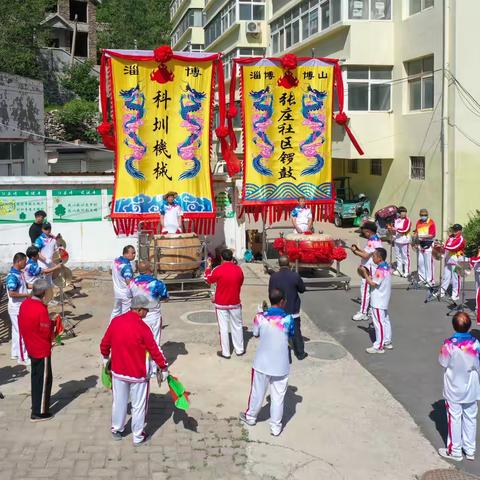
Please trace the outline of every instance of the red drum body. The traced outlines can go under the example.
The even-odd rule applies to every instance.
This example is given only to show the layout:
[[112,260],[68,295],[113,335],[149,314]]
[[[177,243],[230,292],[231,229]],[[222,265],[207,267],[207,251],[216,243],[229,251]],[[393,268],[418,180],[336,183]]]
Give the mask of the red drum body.
[[329,235],[321,234],[316,234],[306,235],[293,233],[285,236],[285,253],[291,262],[295,262],[298,260],[300,267],[319,267],[328,268],[333,264],[334,258],[333,252],[335,247],[335,242]]

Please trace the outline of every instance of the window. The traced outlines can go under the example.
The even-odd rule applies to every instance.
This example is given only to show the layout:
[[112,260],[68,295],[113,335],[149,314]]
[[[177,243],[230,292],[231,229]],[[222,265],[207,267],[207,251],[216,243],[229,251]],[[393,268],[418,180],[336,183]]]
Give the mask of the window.
[[429,109],[433,108],[434,92],[433,64],[433,55],[412,61],[406,63],[406,68],[409,79],[408,78],[409,100],[409,109],[412,111]]
[[183,51],[192,52],[203,52],[203,44],[191,44],[189,41],[186,46],[183,49]]
[[348,173],[354,174],[358,174],[358,160],[356,159],[349,159],[348,162]]
[[353,111],[387,111],[391,109],[391,91],[392,67],[348,67],[347,74],[347,88],[348,110]]
[[264,0],[257,0],[249,1],[241,0],[239,3],[239,12],[240,20],[265,20],[265,5]]
[[273,54],[278,53],[300,42],[340,21],[341,19],[341,2],[338,0],[305,0],[271,23],[271,41]]
[[391,0],[349,0],[348,5],[348,11],[349,19],[356,20],[391,20]]
[[[88,33],[82,32],[77,31],[76,35],[75,46],[74,56],[84,57],[88,57]],[[73,45],[73,32],[70,32],[70,45]]]
[[236,9],[235,11],[236,4],[234,0],[230,0],[208,23],[205,27],[205,47],[211,44],[227,30],[233,25],[236,20]]
[[425,156],[410,156],[410,178],[413,180],[425,180]]
[[24,175],[25,163],[24,165],[25,157],[25,146],[24,142],[0,142],[0,175],[13,176]]
[[370,169],[370,173],[371,175],[380,176],[382,175],[382,164],[381,159],[371,159]]
[[409,15],[413,15],[428,8],[433,7],[434,3],[434,0],[409,0]]
[[72,21],[76,18],[78,22],[83,22],[83,23],[87,22],[87,1],[70,0],[69,4],[70,8],[70,20]]
[[261,48],[238,48],[230,51],[223,56],[223,61],[225,80],[229,81],[232,73],[233,62],[233,58],[242,57],[263,57],[265,54],[265,49]]
[[175,29],[172,33],[172,45],[176,44],[184,33],[191,27],[201,27],[203,19],[202,16],[202,9],[188,9],[182,18],[177,25]]

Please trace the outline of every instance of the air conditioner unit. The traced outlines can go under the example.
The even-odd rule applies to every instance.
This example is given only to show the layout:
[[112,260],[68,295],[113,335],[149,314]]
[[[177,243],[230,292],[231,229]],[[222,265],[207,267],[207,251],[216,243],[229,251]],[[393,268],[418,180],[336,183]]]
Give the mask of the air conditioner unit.
[[246,30],[247,34],[260,34],[261,32],[261,22],[249,21],[248,23],[247,21]]

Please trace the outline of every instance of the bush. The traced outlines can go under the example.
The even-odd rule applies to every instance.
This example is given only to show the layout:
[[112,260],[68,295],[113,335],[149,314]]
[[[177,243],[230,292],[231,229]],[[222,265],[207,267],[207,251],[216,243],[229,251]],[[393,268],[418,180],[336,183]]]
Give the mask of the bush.
[[478,245],[480,244],[480,210],[476,210],[474,214],[469,216],[469,220],[465,226],[463,230],[463,234],[467,244],[466,251],[466,255],[469,257],[476,256],[477,252]]
[[69,141],[80,140],[90,143],[98,143],[100,139],[96,129],[100,119],[99,118],[98,106],[96,102],[92,102],[80,99],[75,99],[65,104],[59,111],[59,119],[65,130],[65,140]]
[[98,97],[99,82],[96,76],[92,75],[93,61],[86,61],[80,64],[80,62],[66,69],[65,73],[60,82],[63,87],[73,93],[80,98],[89,101],[95,101]]

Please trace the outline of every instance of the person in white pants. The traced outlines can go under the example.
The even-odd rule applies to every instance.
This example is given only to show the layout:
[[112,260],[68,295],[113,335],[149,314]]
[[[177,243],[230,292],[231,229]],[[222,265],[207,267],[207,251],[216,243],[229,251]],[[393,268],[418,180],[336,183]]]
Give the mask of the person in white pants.
[[462,286],[462,278],[460,274],[457,270],[458,263],[464,261],[464,250],[466,243],[462,234],[462,226],[459,224],[454,224],[451,229],[452,234],[450,235],[445,244],[445,264],[440,292],[440,297],[444,297],[451,283],[452,287],[451,298],[454,302],[459,300]]
[[396,275],[402,276],[406,278],[410,273],[411,266],[410,263],[411,222],[407,215],[407,209],[401,205],[397,210],[398,214],[398,218],[395,219],[394,226],[394,246],[396,262],[396,269],[393,273]]
[[256,424],[258,414],[262,406],[268,387],[270,387],[270,427],[272,436],[278,436],[282,430],[282,420],[284,409],[284,399],[288,385],[288,376],[290,367],[288,346],[289,340],[294,334],[294,322],[293,317],[285,312],[286,298],[282,290],[274,288],[269,291],[269,299],[272,306],[265,312],[259,311],[254,320],[253,335],[261,338],[256,353],[252,369],[251,388],[246,412],[240,413],[239,420],[251,426]]
[[[143,295],[148,298],[152,305],[155,305],[148,313],[144,319],[144,321],[150,328],[157,344],[160,348],[161,337],[162,319],[160,304],[161,301],[168,301],[169,296],[165,283],[152,276],[152,268],[150,262],[146,261],[141,261],[138,265],[139,275],[130,282],[130,288],[132,292],[132,296]],[[156,364],[152,361],[151,375],[155,376],[157,372]]]
[[[52,227],[50,223],[46,222],[42,226],[42,234],[35,240],[34,245],[39,251],[38,261],[39,265],[44,271],[47,270],[51,272],[54,266],[53,257],[58,248],[56,237],[51,234]],[[52,273],[47,273],[44,277],[53,289]]]
[[443,392],[447,413],[448,430],[447,447],[438,449],[440,456],[457,461],[462,461],[464,452],[467,460],[474,460],[476,448],[476,434],[477,404],[480,394],[480,384],[479,380],[480,366],[479,358],[480,350],[480,343],[469,331],[471,324],[470,316],[465,312],[457,312],[452,319],[452,324],[456,333],[451,337],[445,340],[441,348],[439,356],[439,362],[444,369],[444,387]]
[[154,339],[151,330],[143,320],[151,308],[156,307],[149,299],[141,294],[133,297],[130,311],[114,318],[110,323],[101,342],[100,347],[104,365],[111,362],[113,400],[112,405],[112,436],[114,440],[121,440],[125,429],[128,403],[131,399],[132,413],[132,432],[134,445],[141,444],[148,440],[148,435],[145,431],[145,423],[148,404],[151,357],[162,371],[162,380],[166,380],[168,375],[168,365],[164,356]]
[[368,314],[370,303],[370,287],[362,275],[363,268],[366,268],[371,276],[373,276],[375,272],[376,266],[372,260],[372,255],[376,248],[383,246],[381,240],[377,234],[377,227],[375,223],[367,221],[361,226],[361,235],[367,239],[367,244],[363,250],[356,245],[352,245],[351,249],[353,253],[361,258],[361,264],[357,272],[362,276],[360,287],[360,310],[351,318],[355,321],[369,320]]
[[220,345],[221,349],[217,354],[221,358],[227,359],[231,358],[229,335],[230,330],[234,349],[237,356],[241,356],[245,354],[243,332],[242,309],[240,297],[241,288],[243,284],[244,278],[242,269],[234,262],[233,253],[230,249],[226,249],[221,252],[222,260],[222,264],[212,269],[212,262],[210,258],[207,261],[207,265],[204,276],[205,281],[209,284],[216,284],[216,288],[214,296],[215,309],[219,328]]
[[391,283],[392,272],[390,266],[386,261],[387,253],[384,248],[377,248],[373,254],[372,258],[377,267],[374,275],[372,277],[364,266],[363,272],[367,283],[372,289],[370,302],[371,302],[373,324],[375,329],[375,343],[365,351],[370,354],[384,353],[385,349],[393,349],[391,324],[388,309],[391,295],[392,281]]
[[475,286],[476,314],[477,326],[480,325],[480,244],[477,247],[477,255],[470,258],[470,265],[474,272],[475,278]]
[[129,286],[134,276],[131,262],[135,259],[136,253],[135,249],[132,245],[128,245],[123,248],[122,255],[114,260],[112,266],[112,278],[114,293],[114,307],[111,314],[110,320],[117,316],[127,312],[130,310],[131,300],[132,295]]
[[8,298],[8,312],[10,317],[12,334],[11,355],[11,360],[17,360],[18,364],[29,365],[30,363],[23,339],[20,334],[18,323],[18,316],[21,304],[27,298],[32,297],[28,290],[28,286],[25,279],[23,271],[26,265],[27,259],[26,255],[21,252],[17,252],[13,259],[13,264],[6,278],[6,286]]
[[416,224],[414,232],[415,241],[414,245],[418,252],[418,265],[417,270],[420,283],[425,284],[430,287],[435,285],[434,273],[434,260],[432,254],[432,248],[433,242],[436,236],[436,226],[434,221],[430,218],[427,209],[421,209],[419,213],[420,217]]

